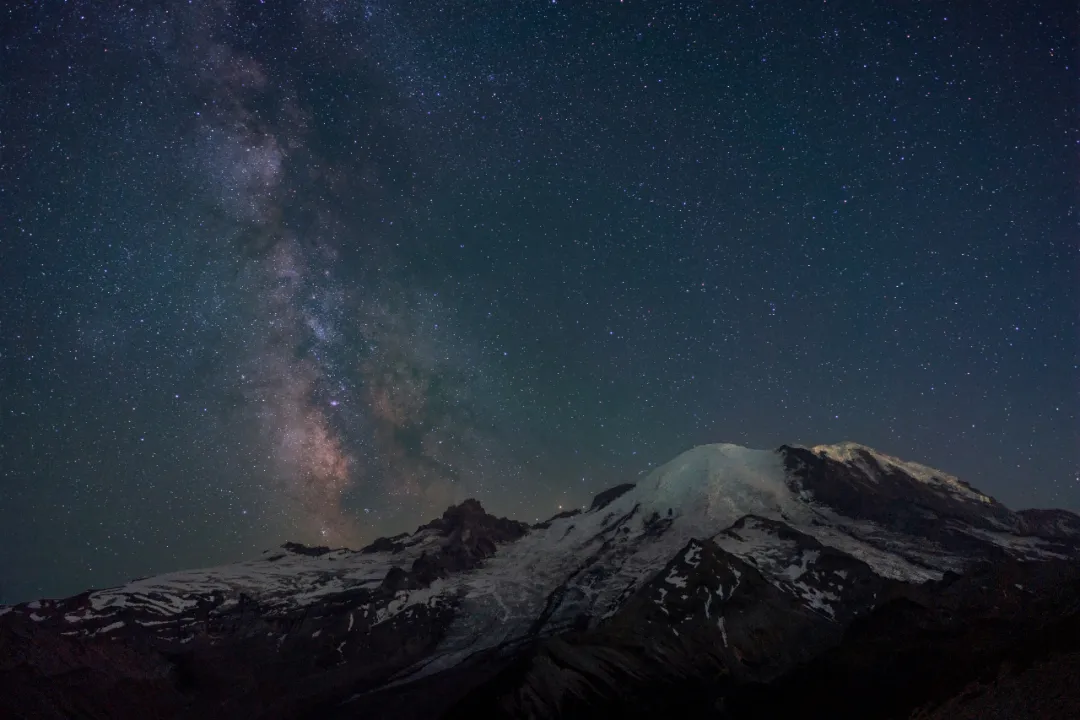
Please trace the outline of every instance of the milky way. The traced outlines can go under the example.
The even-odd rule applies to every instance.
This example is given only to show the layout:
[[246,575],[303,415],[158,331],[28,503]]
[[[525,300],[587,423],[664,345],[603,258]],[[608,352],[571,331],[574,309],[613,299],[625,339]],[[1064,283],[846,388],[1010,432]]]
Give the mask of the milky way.
[[147,574],[250,557],[287,540],[346,546],[414,528],[470,495],[494,512],[534,522],[644,474],[692,445],[721,441],[757,447],[854,441],[950,472],[1012,506],[1080,506],[1075,193],[1077,128],[1074,8],[1016,3],[973,9],[961,4],[784,4],[383,1],[129,3],[114,7],[76,0],[64,3],[8,3],[0,14],[0,542],[0,599],[70,593]]
[[[358,542],[358,529],[342,508],[343,498],[354,478],[354,461],[333,428],[325,405],[319,402],[319,391],[334,380],[334,370],[323,358],[338,336],[335,324],[342,312],[343,296],[335,287],[332,272],[333,252],[316,226],[291,227],[283,218],[294,188],[290,187],[291,157],[304,152],[302,114],[284,93],[270,93],[268,75],[257,61],[207,37],[195,45],[207,53],[196,61],[207,111],[198,111],[193,130],[193,176],[229,221],[219,227],[221,245],[237,249],[241,312],[246,318],[249,333],[237,363],[244,371],[233,379],[250,405],[272,462],[271,477],[266,478],[266,490],[290,518],[300,539],[341,544]],[[267,98],[278,122],[263,121],[253,107]]]
[[[432,293],[388,279],[390,267],[369,266],[396,261],[380,234],[342,225],[333,182],[357,169],[355,164],[337,167],[333,158],[315,157],[308,145],[306,112],[298,107],[291,92],[254,59],[205,37],[197,46],[207,54],[196,62],[207,111],[198,111],[192,131],[192,177],[226,219],[218,228],[221,244],[236,251],[239,314],[246,318],[237,385],[266,445],[272,468],[265,487],[299,540],[338,545],[356,544],[372,536],[364,517],[347,506],[350,489],[361,483],[368,504],[381,505],[383,515],[405,509],[433,512],[462,499],[464,474],[474,487],[494,464],[487,439],[459,409],[475,410],[476,380],[451,315]],[[353,274],[347,293],[340,277],[340,247],[344,242],[366,246],[352,260],[370,267]]]
[[[253,58],[206,38],[196,44],[208,53],[196,64],[205,102],[192,131],[193,178],[227,219],[220,227],[221,243],[236,250],[239,313],[246,315],[238,386],[267,446],[273,469],[266,488],[300,541],[351,545],[370,538],[378,524],[371,514],[388,517],[432,514],[486,485],[510,483],[525,472],[497,438],[501,378],[464,322],[417,278],[401,279],[403,259],[391,244],[393,221],[381,216],[375,231],[342,219],[343,187],[361,193],[360,202],[377,205],[385,184],[368,176],[375,160],[341,163],[332,156],[319,156],[309,144],[311,108],[301,109],[290,89]],[[379,46],[400,55],[401,35],[395,32],[381,38]],[[386,13],[368,8],[365,19],[372,26],[385,21]],[[342,246],[352,247],[347,278],[343,276]]]

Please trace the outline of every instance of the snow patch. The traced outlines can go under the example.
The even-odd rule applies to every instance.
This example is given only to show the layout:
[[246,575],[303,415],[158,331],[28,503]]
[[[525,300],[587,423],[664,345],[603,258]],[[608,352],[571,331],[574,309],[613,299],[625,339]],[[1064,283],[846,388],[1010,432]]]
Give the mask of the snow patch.
[[808,551],[801,553],[798,564],[789,566],[781,574],[790,580],[795,581],[808,572],[810,564],[816,561],[820,554],[820,551]]
[[121,628],[125,626],[125,621],[118,621],[100,628],[89,634],[92,636],[107,633]]
[[697,568],[700,563],[701,546],[695,543],[689,547],[684,557],[684,562],[693,568]]
[[840,598],[836,595],[825,592],[802,583],[795,583],[794,587],[796,591],[807,605],[813,609],[825,614],[831,619],[835,619],[835,611],[831,603],[837,602]]
[[676,568],[672,568],[664,581],[680,589],[686,588],[687,584],[686,579],[678,575],[678,572]]

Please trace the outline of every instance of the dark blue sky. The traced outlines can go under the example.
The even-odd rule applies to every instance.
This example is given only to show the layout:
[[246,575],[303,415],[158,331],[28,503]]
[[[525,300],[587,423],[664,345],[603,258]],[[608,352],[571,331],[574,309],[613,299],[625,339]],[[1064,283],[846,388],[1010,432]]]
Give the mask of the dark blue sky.
[[100,3],[8,3],[0,13],[0,541],[0,592],[5,600],[69,593],[153,572],[239,559],[286,540],[354,544],[413,527],[469,495],[497,512],[527,519],[546,517],[703,442],[727,441],[758,447],[853,440],[952,472],[1012,506],[1080,507],[1078,399],[1077,50],[1075,8],[1066,3],[787,3],[374,2],[236,3],[197,0],[186,5],[139,2],[103,10]]

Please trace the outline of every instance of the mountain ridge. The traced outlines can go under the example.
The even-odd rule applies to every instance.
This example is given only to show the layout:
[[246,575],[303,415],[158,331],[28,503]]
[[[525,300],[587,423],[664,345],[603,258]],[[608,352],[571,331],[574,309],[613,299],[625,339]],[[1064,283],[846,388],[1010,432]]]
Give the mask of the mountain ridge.
[[[851,627],[903,598],[922,606],[941,603],[926,591],[984,569],[1042,577],[1028,568],[1075,564],[1080,555],[1080,517],[1066,511],[1013,511],[951,475],[852,443],[760,451],[727,444],[697,446],[636,482],[599,492],[587,511],[563,512],[534,525],[492,516],[475,500],[464,501],[411,533],[380,539],[357,551],[286,544],[257,560],[136,580],[125,585],[0,609],[0,709],[61,718],[69,707],[91,716],[135,717],[148,712],[180,717],[227,711],[233,717],[276,718],[391,714],[395,717],[459,716],[472,706],[492,716],[553,717],[575,707],[585,714],[620,703],[615,690],[641,686],[640,708],[673,687],[708,686],[724,691],[704,704],[713,713],[722,697],[752,699],[755,685],[779,682],[807,662],[843,647]],[[118,706],[98,688],[130,687],[137,701]],[[404,701],[401,692],[424,687],[441,688],[423,701]]]

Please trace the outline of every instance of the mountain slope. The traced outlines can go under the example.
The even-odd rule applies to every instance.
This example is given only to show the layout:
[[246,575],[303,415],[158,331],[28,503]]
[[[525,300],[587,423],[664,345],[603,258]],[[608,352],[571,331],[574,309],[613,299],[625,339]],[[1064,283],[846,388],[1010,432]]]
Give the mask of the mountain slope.
[[470,500],[410,534],[382,539],[359,551],[286,545],[255,561],[199,571],[173,573],[64,599],[0,608],[0,709],[32,716],[134,717],[216,715],[267,718],[315,716],[428,717],[448,713],[544,718],[634,702],[622,712],[638,712],[680,687],[709,713],[723,696],[753,702],[755,686],[782,681],[808,661],[847,646],[851,627],[903,598],[934,606],[939,589],[985,566],[1032,568],[1074,564],[1080,553],[1080,518],[1064,511],[1012,511],[950,475],[848,443],[834,446],[756,451],[730,445],[707,445],[688,451],[639,482],[602,492],[585,513],[564,513],[534,527],[490,516]]

